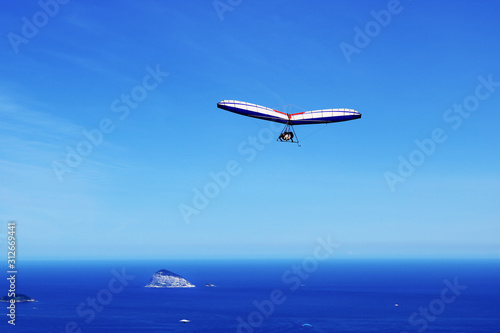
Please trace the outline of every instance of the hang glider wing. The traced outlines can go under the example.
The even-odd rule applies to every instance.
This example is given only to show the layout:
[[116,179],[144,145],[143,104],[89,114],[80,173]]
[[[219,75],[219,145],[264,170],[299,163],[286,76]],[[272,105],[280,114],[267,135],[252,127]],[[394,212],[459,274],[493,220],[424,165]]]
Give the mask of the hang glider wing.
[[290,119],[289,123],[290,125],[313,124],[328,123],[346,121],[360,118],[361,114],[353,109],[337,108],[339,109],[325,109],[321,110],[309,111],[298,113],[288,115]]
[[250,103],[233,100],[224,100],[217,104],[218,108],[246,116],[282,123],[286,124],[289,120],[288,114],[269,108]]
[[262,106],[250,103],[233,100],[224,100],[216,104],[219,108],[242,115],[290,125],[314,124],[338,122],[361,118],[361,113],[353,109],[337,108],[339,109],[326,109],[289,114]]

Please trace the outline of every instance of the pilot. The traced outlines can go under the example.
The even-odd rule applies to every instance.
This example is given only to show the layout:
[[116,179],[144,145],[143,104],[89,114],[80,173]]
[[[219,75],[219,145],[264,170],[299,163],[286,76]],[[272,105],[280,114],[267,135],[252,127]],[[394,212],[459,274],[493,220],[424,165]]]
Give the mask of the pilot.
[[294,134],[293,136],[293,132],[284,132],[280,134],[279,139],[281,141],[289,141],[293,140]]

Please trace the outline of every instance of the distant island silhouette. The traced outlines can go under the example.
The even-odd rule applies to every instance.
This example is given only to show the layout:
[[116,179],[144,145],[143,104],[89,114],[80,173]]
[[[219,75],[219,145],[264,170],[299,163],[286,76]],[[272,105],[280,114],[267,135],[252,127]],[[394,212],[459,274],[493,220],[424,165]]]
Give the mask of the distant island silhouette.
[[18,302],[22,303],[23,302],[34,302],[35,300],[28,296],[24,294],[16,294],[16,296],[14,297],[5,296],[0,298],[0,302],[10,302],[12,298],[14,299],[16,303]]
[[150,288],[189,288],[196,286],[192,284],[183,277],[177,274],[172,272],[165,269],[162,269],[154,273],[149,282],[145,287]]

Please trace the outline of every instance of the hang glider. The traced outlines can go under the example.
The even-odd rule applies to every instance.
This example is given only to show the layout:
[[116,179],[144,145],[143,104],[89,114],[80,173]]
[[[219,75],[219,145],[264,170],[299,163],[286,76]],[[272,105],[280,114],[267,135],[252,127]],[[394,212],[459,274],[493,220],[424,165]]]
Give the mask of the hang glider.
[[217,104],[218,108],[246,116],[286,124],[278,139],[280,141],[298,143],[293,127],[294,125],[315,124],[329,123],[346,121],[361,118],[361,113],[353,109],[340,108],[334,109],[325,109],[312,111],[308,111],[296,113],[286,113],[266,107],[250,103],[233,100],[223,100]]

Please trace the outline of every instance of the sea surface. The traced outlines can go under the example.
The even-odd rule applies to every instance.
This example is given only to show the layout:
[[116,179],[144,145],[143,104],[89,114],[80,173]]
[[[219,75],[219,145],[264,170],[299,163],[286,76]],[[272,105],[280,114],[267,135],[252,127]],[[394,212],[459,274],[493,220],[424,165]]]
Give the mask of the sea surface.
[[[19,262],[16,286],[17,292],[33,297],[38,302],[17,304],[15,326],[8,324],[7,303],[1,303],[0,332],[259,332],[500,332],[500,260],[350,260],[344,259],[318,262],[303,260],[267,261],[85,261]],[[194,284],[196,288],[174,289],[160,289],[144,288],[152,274],[161,269],[166,269],[181,275]],[[7,294],[6,270],[2,271],[1,295]],[[205,287],[206,283],[213,283],[216,287]],[[191,321],[184,324],[182,318]]]

